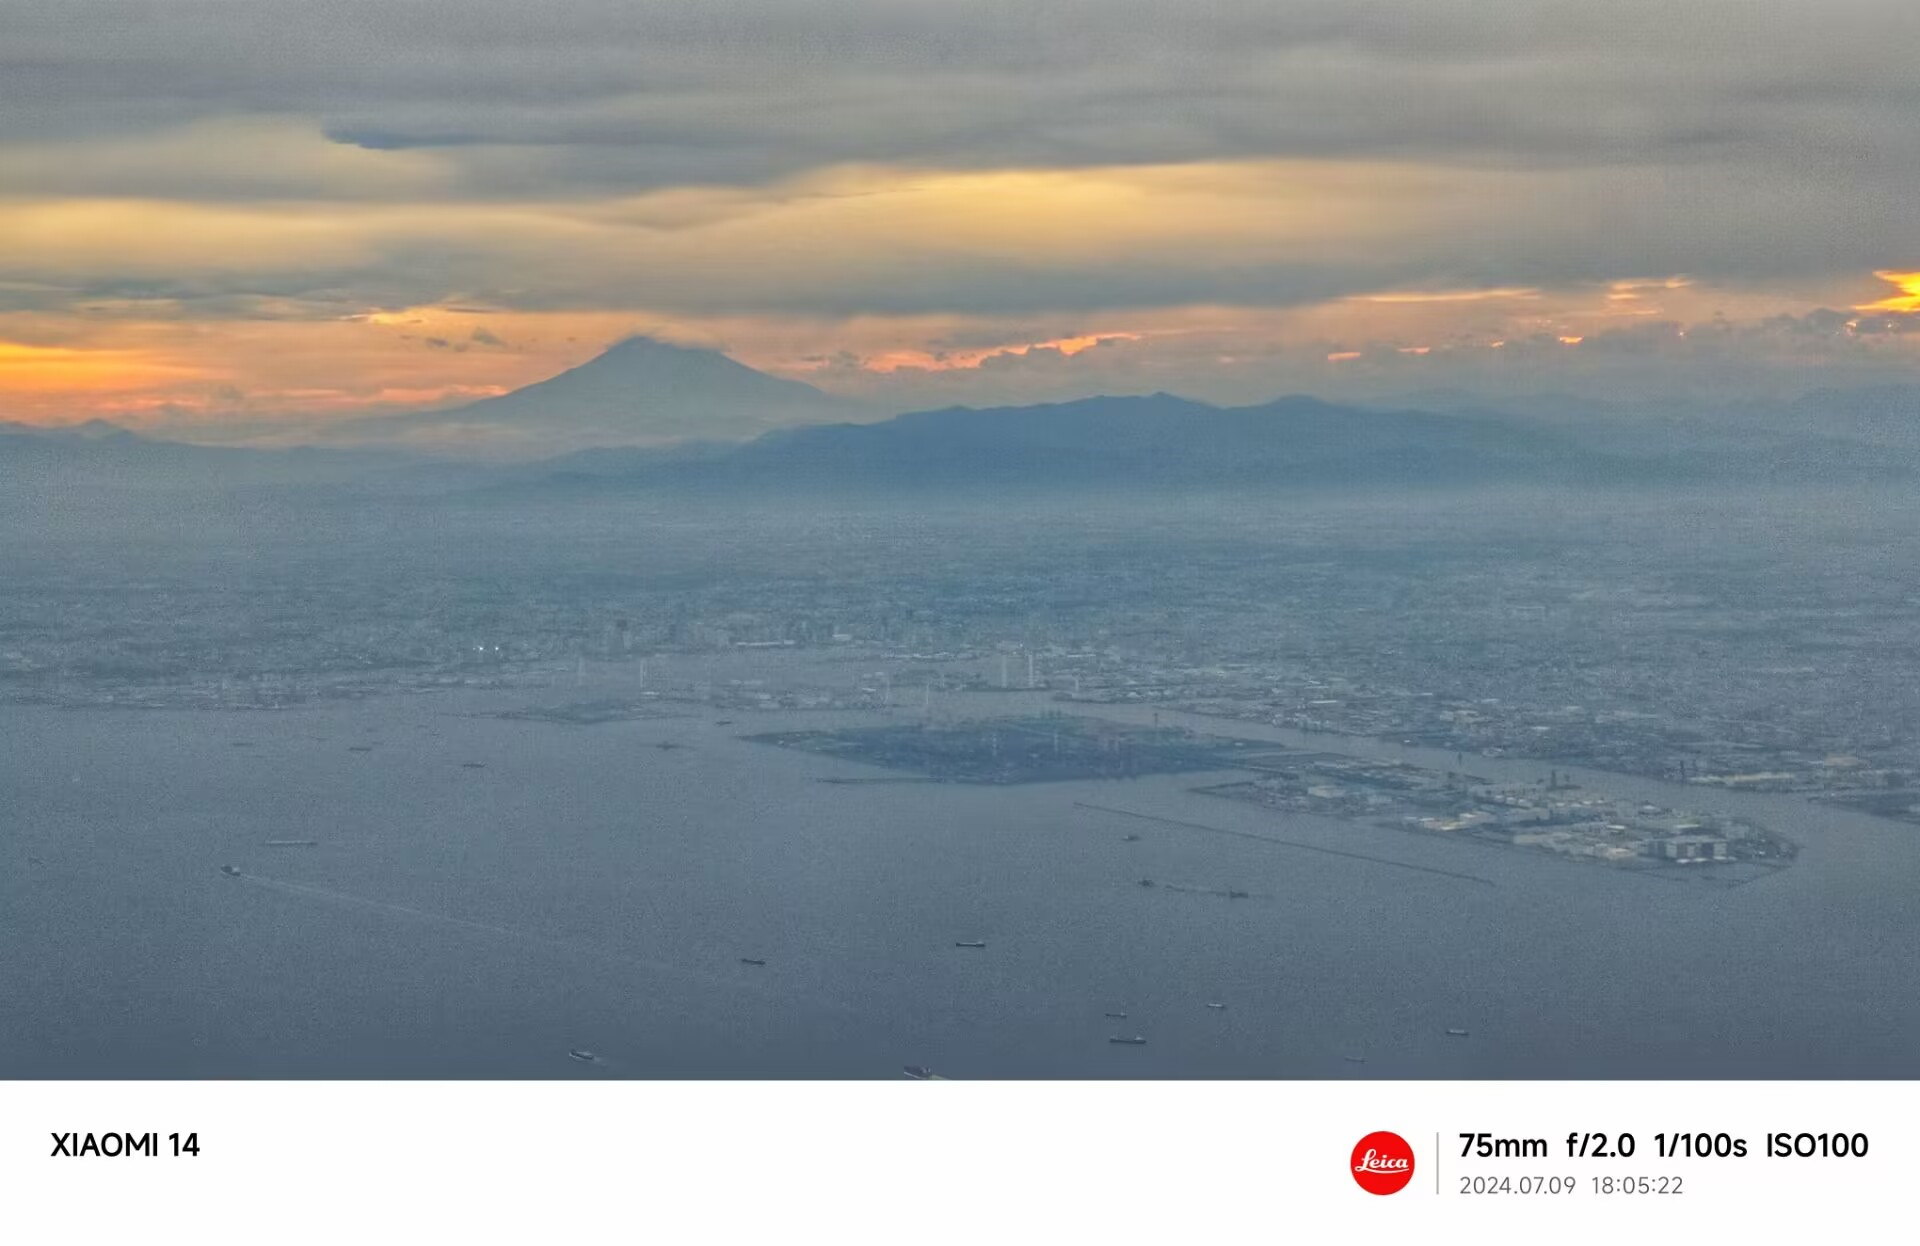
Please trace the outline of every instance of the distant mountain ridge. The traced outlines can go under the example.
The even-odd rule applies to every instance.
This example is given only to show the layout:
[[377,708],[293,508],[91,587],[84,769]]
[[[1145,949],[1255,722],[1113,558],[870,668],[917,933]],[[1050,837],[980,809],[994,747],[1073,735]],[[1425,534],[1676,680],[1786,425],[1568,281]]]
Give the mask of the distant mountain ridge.
[[1804,395],[1788,407],[1794,418],[1810,430],[1826,435],[1836,435],[1870,444],[1909,449],[1920,448],[1920,384],[1887,384],[1849,389],[1822,388]]
[[116,490],[220,489],[237,486],[334,485],[407,469],[429,474],[436,470],[415,458],[379,451],[301,447],[273,449],[201,445],[153,438],[98,419],[76,425],[44,427],[0,420],[0,488],[100,488]]
[[[1503,483],[1686,485],[1906,481],[1920,474],[1920,389],[1890,387],[1871,391],[1818,391],[1793,406],[1709,416],[1634,410],[1598,425],[1566,412],[1382,410],[1293,396],[1254,406],[1220,407],[1164,393],[1013,407],[919,411],[876,422],[819,422],[775,429],[746,442],[684,438],[649,445],[615,442],[510,464],[457,464],[379,449],[270,449],[190,445],[148,438],[100,421],[55,430],[0,422],[0,483],[152,488],[364,482],[391,489],[550,491],[647,489],[699,491],[1019,488],[1458,486]],[[757,392],[793,396],[790,385],[708,352],[629,341],[630,355],[694,379],[678,393],[700,392],[713,374]],[[618,370],[568,382],[601,390]]]
[[1298,396],[1250,407],[1223,408],[1163,393],[1139,397],[1098,397],[1065,403],[991,409],[953,408],[912,413],[872,424],[843,423],[776,430],[744,445],[677,460],[643,452],[567,456],[531,470],[555,481],[649,484],[926,487],[996,484],[1305,485],[1380,482],[1427,484],[1580,474],[1584,460],[1564,437],[1509,421],[1346,407]]
[[48,426],[33,425],[14,421],[0,421],[0,435],[26,436],[40,438],[55,442],[90,442],[116,438],[138,439],[138,435],[118,425],[103,419],[95,418],[77,424]]

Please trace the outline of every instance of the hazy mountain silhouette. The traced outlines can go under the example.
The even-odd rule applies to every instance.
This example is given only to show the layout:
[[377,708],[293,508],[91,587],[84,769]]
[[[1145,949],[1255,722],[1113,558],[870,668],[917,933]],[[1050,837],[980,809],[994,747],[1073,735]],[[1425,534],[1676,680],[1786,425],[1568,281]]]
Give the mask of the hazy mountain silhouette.
[[0,421],[0,488],[217,489],[242,486],[331,485],[409,469],[424,479],[437,473],[434,467],[386,452],[298,447],[274,450],[189,444],[144,436],[99,419],[75,426],[44,427]]
[[1920,385],[1885,384],[1872,386],[1816,389],[1794,399],[1701,400],[1685,399],[1610,401],[1558,393],[1488,400],[1434,393],[1406,396],[1410,404],[1424,410],[1518,422],[1564,435],[1586,451],[1685,466],[1690,474],[1782,480],[1893,476],[1920,467]]
[[859,410],[857,403],[833,398],[807,385],[762,373],[713,350],[679,346],[641,335],[621,341],[587,363],[507,394],[450,409],[353,422],[333,430],[338,438],[401,442],[448,452],[523,458],[555,454],[584,447],[657,444],[688,439],[741,439],[781,426],[846,418]]
[[[1166,394],[987,409],[953,408],[912,413],[873,423],[817,423],[774,429],[752,440],[618,440],[510,465],[434,463],[384,450],[265,449],[178,444],[142,436],[100,421],[59,430],[0,423],[0,483],[148,488],[364,482],[385,490],[693,488],[939,489],[1012,484],[1023,488],[1449,486],[1488,483],[1747,483],[1910,479],[1920,468],[1914,388],[1888,387],[1869,391],[1822,391],[1769,411],[1730,409],[1718,420],[1682,418],[1651,408],[1592,423],[1497,411],[1376,410],[1294,396],[1255,406],[1224,408]],[[513,433],[519,459],[541,444],[539,419],[555,421],[552,444],[567,450],[582,427],[563,412],[620,401],[630,410],[692,409],[715,392],[788,403],[787,411],[840,405],[805,386],[765,376],[716,354],[636,339],[552,381],[471,408],[412,416],[451,436],[477,426],[476,409]],[[767,418],[772,406],[757,402],[754,418]]]
[[1866,444],[1920,450],[1920,384],[1889,384],[1848,389],[1825,388],[1810,392],[1789,406],[1794,421],[1810,434],[1841,437]]
[[1329,485],[1377,482],[1444,484],[1497,479],[1575,478],[1593,470],[1596,462],[1559,435],[1508,421],[1408,411],[1386,412],[1339,406],[1303,396],[1257,406],[1225,409],[1163,393],[1141,397],[1096,397],[1074,402],[994,409],[953,408],[908,414],[878,423],[821,425],[777,430],[741,446],[676,459],[643,452],[570,456],[529,469],[526,477],[579,483],[738,484],[929,487],[993,484]]

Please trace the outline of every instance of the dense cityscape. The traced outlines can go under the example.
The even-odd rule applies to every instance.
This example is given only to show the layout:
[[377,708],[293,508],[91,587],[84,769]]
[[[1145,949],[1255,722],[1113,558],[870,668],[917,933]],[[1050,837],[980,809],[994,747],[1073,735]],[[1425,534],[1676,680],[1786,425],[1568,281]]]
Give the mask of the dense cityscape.
[[[1217,498],[1204,516],[1170,507],[1137,521],[1098,507],[1071,515],[1049,505],[1008,526],[962,509],[909,518],[880,507],[837,514],[729,512],[709,533],[680,540],[645,508],[609,504],[549,513],[508,552],[492,547],[482,519],[466,541],[383,541],[331,514],[328,538],[247,536],[195,563],[123,551],[94,564],[85,550],[17,565],[0,623],[0,699],[70,707],[258,709],[395,692],[580,683],[588,669],[632,697],[672,696],[721,708],[936,710],[951,691],[1035,690],[1084,707],[1147,705],[1224,720],[1417,745],[1474,757],[1529,759],[1681,781],[1701,789],[1807,793],[1888,817],[1914,818],[1920,767],[1908,597],[1900,577],[1863,574],[1893,533],[1838,547],[1819,530],[1756,561],[1750,548],[1732,554],[1629,495],[1593,494],[1521,535],[1501,509],[1527,503],[1380,498],[1314,514],[1239,499]],[[1730,525],[1794,498],[1732,500],[1717,522]],[[937,573],[918,554],[943,550]]]

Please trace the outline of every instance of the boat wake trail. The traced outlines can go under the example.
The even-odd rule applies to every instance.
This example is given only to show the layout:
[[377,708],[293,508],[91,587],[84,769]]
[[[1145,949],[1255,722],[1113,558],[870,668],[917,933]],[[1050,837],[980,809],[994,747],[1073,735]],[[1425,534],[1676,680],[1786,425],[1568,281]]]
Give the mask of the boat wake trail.
[[1168,818],[1085,802],[1075,801],[1075,807],[1133,818],[1163,825],[1276,845],[1288,848],[1355,860],[1417,872],[1468,881],[1487,886],[1499,886],[1494,880],[1479,876],[1382,857],[1266,835]]
[[[1253,898],[1251,893],[1235,889],[1216,888],[1174,883],[1160,883],[1159,888],[1167,891],[1199,895],[1208,895],[1233,899],[1244,899]],[[1273,898],[1262,894],[1261,899]]]
[[728,974],[551,937],[521,929],[310,885],[247,873],[234,876],[251,885],[285,894],[445,928],[461,930],[574,958],[589,959],[616,966],[635,969],[708,990],[745,992],[793,1006],[833,1011],[848,1016],[860,1017],[858,1011],[837,1001],[814,994],[786,990],[760,976]]

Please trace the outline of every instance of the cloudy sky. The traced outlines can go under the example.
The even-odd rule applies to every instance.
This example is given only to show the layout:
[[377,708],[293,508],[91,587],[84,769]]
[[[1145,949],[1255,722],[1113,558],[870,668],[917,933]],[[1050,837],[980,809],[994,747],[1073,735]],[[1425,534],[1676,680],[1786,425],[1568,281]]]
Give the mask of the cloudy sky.
[[99,416],[162,427],[373,413],[455,403],[544,378],[634,331],[722,347],[752,365],[896,408],[1163,389],[1227,401],[1300,390],[1350,396],[1422,392],[1743,395],[1915,376],[1920,356],[1920,6],[1909,0],[1240,0],[969,3],[964,0],[544,0],[0,0],[0,417],[53,423]]

